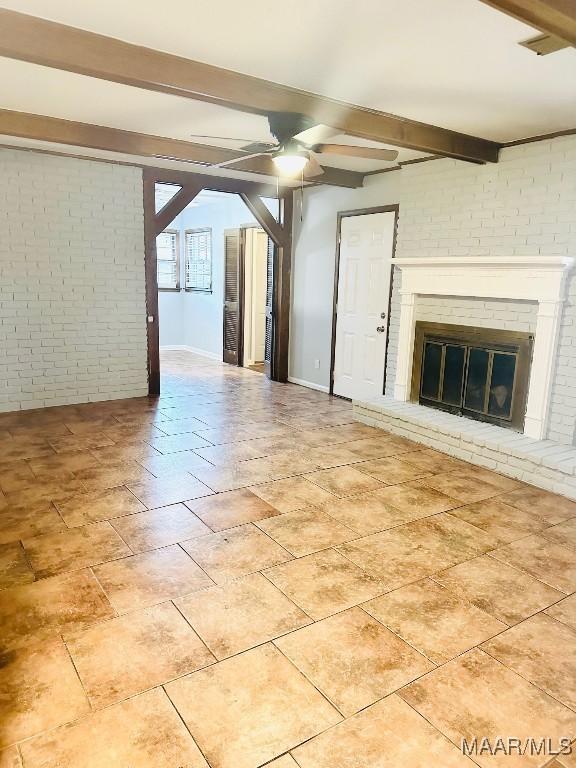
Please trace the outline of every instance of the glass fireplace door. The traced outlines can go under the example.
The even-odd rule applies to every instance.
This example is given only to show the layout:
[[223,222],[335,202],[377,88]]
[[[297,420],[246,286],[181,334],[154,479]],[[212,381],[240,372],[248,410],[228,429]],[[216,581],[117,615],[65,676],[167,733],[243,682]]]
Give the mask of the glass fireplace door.
[[441,409],[497,424],[514,428],[515,400],[518,395],[517,388],[520,349],[512,345],[498,346],[491,344],[481,345],[433,337],[424,337],[420,373],[419,402]]

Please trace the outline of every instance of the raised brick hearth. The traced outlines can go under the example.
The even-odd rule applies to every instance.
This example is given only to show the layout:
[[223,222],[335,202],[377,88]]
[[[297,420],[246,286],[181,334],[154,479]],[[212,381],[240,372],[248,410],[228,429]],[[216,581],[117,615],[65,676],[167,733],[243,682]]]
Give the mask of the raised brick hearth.
[[459,416],[439,411],[415,403],[401,402],[385,395],[377,399],[366,402],[354,402],[354,414],[359,421],[411,439],[456,457],[551,491],[576,499],[576,448],[545,440],[537,440],[503,428],[478,422]]

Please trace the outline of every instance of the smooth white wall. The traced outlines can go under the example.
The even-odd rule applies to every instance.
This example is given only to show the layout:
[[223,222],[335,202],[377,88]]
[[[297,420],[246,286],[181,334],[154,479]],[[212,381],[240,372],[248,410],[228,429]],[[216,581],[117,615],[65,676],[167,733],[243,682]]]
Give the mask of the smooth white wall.
[[[160,346],[184,346],[201,351],[221,359],[223,346],[224,230],[258,223],[238,195],[229,194],[201,204],[197,207],[187,207],[168,228],[180,230],[181,264],[181,280],[182,290],[178,292],[159,291]],[[189,292],[184,290],[184,235],[185,229],[212,228],[212,293]],[[272,210],[277,206],[269,201],[265,201]]]
[[145,291],[142,171],[137,168],[19,150],[0,149],[0,376],[0,411],[6,411],[146,395],[148,390]]
[[[322,386],[329,385],[329,370],[337,212],[398,203],[400,207],[396,257],[454,256],[463,258],[482,255],[511,256],[548,255],[576,256],[576,136],[566,136],[503,149],[499,163],[480,166],[444,159],[405,166],[400,170],[369,178],[364,188],[357,190],[314,188],[304,192],[304,222],[300,224],[297,209],[295,217],[290,367],[290,377]],[[570,445],[575,441],[576,423],[576,276],[569,279],[561,326],[552,397],[548,438]],[[529,323],[533,308],[525,307],[528,317],[523,320],[518,302],[500,303],[482,302],[466,315],[464,306],[458,307],[458,323],[479,324],[479,312],[496,325]],[[389,393],[394,384],[399,310],[399,276],[395,275],[391,317],[386,388]],[[320,360],[320,369],[315,368],[315,360]]]

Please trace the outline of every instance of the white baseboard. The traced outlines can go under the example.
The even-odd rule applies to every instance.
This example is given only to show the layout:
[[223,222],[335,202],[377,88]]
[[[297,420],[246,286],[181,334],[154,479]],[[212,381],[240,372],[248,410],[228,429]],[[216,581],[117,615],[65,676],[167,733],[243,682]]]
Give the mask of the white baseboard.
[[288,377],[288,382],[292,383],[325,393],[329,393],[329,387],[305,380],[289,376]]
[[218,354],[201,349],[185,345],[164,345],[160,347],[160,351],[187,351],[195,354],[201,356],[214,360],[222,362],[222,354],[218,355]]

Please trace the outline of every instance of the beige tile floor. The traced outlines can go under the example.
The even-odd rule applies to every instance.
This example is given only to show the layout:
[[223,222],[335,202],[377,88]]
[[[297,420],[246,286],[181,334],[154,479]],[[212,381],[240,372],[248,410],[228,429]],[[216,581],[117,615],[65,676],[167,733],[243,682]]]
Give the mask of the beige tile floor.
[[576,766],[576,755],[462,755],[462,738],[576,738],[576,504],[353,421],[350,403],[295,386],[271,383],[258,372],[226,366],[180,351],[163,356],[163,396],[0,415],[0,768],[463,768],[477,766]]

